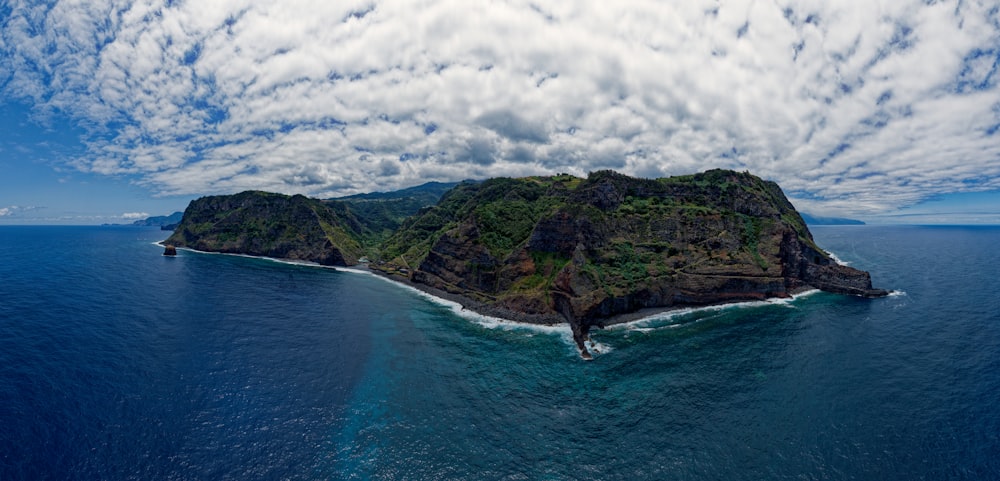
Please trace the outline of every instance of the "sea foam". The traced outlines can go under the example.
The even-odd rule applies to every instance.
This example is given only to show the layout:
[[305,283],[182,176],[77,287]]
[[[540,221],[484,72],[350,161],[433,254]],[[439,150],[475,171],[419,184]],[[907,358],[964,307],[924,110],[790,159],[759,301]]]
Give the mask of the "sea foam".
[[[821,292],[817,289],[812,289],[784,298],[774,298],[756,301],[737,302],[717,305],[680,308],[654,314],[636,320],[610,326],[606,329],[613,330],[626,330],[632,332],[649,332],[660,329],[673,329],[689,324],[679,320],[694,314],[712,312],[722,312],[737,309],[742,309],[776,305],[795,309],[794,302],[799,299]],[[695,320],[694,322],[700,322],[717,317],[715,315]]]
[[850,263],[841,259],[837,255],[832,252],[828,251],[826,251],[827,253],[834,262],[839,265],[844,266],[849,266]]
[[[283,259],[235,253],[223,253],[199,250],[180,246],[178,250],[184,250],[200,254],[223,255],[265,260],[290,265],[332,269],[336,271],[370,276],[390,283],[396,286],[409,290],[434,303],[448,308],[456,315],[488,329],[517,330],[524,330],[547,334],[555,334],[564,339],[575,348],[571,329],[567,324],[551,325],[546,325],[525,323],[482,314],[464,308],[460,303],[436,296],[409,285],[376,274],[368,270],[336,266],[327,266],[312,262]],[[162,247],[162,241],[153,243]],[[605,347],[604,351],[610,351],[610,347]]]
[[[483,314],[464,308],[460,303],[433,295],[417,288],[376,274],[366,270],[338,267],[337,271],[371,276],[408,290],[434,303],[447,308],[456,315],[484,328],[493,330],[516,331],[538,333],[557,336],[568,346],[572,348],[574,355],[580,354],[573,336],[571,327],[567,324],[549,325],[526,323]],[[592,355],[598,355],[605,354],[613,350],[612,346],[590,339],[586,344]]]
[[[333,269],[341,272],[371,276],[410,291],[434,303],[447,308],[456,315],[487,329],[511,331],[524,331],[556,336],[572,349],[575,356],[579,353],[571,328],[568,324],[548,325],[525,323],[483,314],[464,308],[460,303],[439,297],[404,283],[395,281],[367,270],[344,267],[325,266],[317,263],[243,254],[211,252],[182,247],[180,249],[202,254],[226,255],[265,260],[290,265]],[[739,302],[709,306],[681,308],[655,314],[632,321],[608,326],[607,330],[626,330],[630,332],[649,332],[660,329],[673,329],[689,324],[674,321],[685,316],[702,312],[722,311],[771,305],[778,305],[794,308],[793,301],[820,292],[817,288],[783,298],[775,298],[759,301]],[[597,341],[592,337],[584,343],[592,355],[597,356],[609,353],[614,350],[613,346]],[[716,317],[710,316],[693,322],[700,322]],[[899,291],[893,291],[892,295],[896,295]],[[162,246],[161,242],[153,243]]]

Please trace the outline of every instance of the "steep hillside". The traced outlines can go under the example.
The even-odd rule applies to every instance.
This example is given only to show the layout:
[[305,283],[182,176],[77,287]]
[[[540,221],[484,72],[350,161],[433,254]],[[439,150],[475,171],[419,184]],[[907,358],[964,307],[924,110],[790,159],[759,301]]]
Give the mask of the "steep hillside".
[[374,194],[327,201],[259,192],[200,198],[189,205],[179,226],[166,243],[203,250],[306,260],[329,265],[354,265],[363,255],[372,259],[371,268],[384,274],[458,297],[470,308],[528,322],[553,323],[570,322],[582,351],[590,328],[614,321],[614,316],[643,309],[784,297],[808,287],[871,298],[888,294],[873,287],[867,272],[836,264],[814,241],[805,223],[776,184],[745,173],[715,170],[700,174],[660,179],[637,179],[609,171],[594,172],[585,179],[564,175],[460,183],[443,194],[441,185],[400,193]]
[[378,258],[378,249],[382,242],[394,232],[409,217],[415,214],[422,208],[435,205],[442,196],[457,184],[451,183],[430,182],[418,186],[391,192],[381,192],[355,195],[326,200],[326,204],[346,204],[346,208],[364,225],[363,237],[367,255]]
[[326,203],[299,195],[293,196],[253,191],[233,195],[205,197],[192,201],[184,212],[183,219],[174,232],[164,243],[206,251],[243,254],[310,261],[326,265],[354,265],[363,254],[361,243],[364,226],[340,203]]
[[479,308],[534,322],[570,321],[581,345],[590,327],[603,325],[610,316],[649,307],[706,304],[787,296],[809,286],[829,291],[864,296],[885,296],[885,291],[872,289],[868,273],[836,264],[814,242],[804,222],[777,185],[746,173],[717,170],[695,175],[652,180],[632,178],[609,171],[592,173],[586,180],[569,176],[499,179],[458,186],[442,198],[438,205],[413,216],[384,244],[383,253],[389,261],[376,267],[387,273],[406,273],[413,281],[479,302]]
[[254,191],[231,195],[203,197],[190,203],[174,232],[165,243],[212,252],[237,253],[294,259],[333,265],[354,265],[363,255],[379,259],[382,242],[397,229],[403,221],[423,208],[435,204],[446,191],[455,185],[434,182],[394,192],[366,194],[323,200]]

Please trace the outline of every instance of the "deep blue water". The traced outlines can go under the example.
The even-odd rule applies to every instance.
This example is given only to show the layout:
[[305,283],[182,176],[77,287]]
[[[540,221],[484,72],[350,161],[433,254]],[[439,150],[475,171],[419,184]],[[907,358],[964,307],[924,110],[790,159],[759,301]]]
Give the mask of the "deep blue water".
[[161,257],[160,230],[128,227],[0,227],[0,479],[1000,479],[1000,297],[996,292],[1000,261],[1000,227],[813,227],[817,242],[856,267],[871,271],[877,285],[904,293],[875,301],[818,293],[794,301],[695,311],[594,334],[610,350],[591,362],[582,362],[564,333],[475,322],[410,290],[368,275],[240,257],[183,252],[176,258]]

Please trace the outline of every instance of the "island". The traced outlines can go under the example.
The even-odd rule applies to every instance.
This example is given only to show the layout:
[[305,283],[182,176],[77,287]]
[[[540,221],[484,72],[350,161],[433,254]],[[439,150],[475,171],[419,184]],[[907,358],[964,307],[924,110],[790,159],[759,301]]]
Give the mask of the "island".
[[716,169],[697,174],[656,179],[635,178],[612,171],[591,172],[585,179],[565,174],[422,186],[397,193],[324,200],[255,191],[225,196],[204,197],[190,202],[177,229],[164,243],[203,251],[236,253],[298,260],[333,266],[365,266],[379,274],[461,303],[466,309],[515,321],[546,324],[569,323],[582,356],[590,358],[586,346],[590,330],[625,320],[638,312],[783,297],[811,289],[870,298],[888,295],[886,290],[873,288],[869,273],[839,264],[815,242],[804,221],[776,184],[748,173]]
[[148,217],[145,219],[134,221],[131,225],[140,226],[144,226],[148,227],[152,226],[159,227],[163,230],[174,230],[181,220],[183,213],[181,212],[175,212],[167,216],[156,216]]

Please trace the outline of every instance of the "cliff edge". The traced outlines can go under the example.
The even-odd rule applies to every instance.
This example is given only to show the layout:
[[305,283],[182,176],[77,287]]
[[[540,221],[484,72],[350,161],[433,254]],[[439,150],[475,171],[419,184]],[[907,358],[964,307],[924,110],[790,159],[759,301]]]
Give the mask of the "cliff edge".
[[387,273],[403,273],[415,282],[473,300],[482,309],[529,322],[569,322],[582,352],[590,327],[604,327],[614,316],[648,308],[712,304],[787,296],[811,287],[831,292],[867,297],[886,296],[886,291],[873,288],[869,273],[838,264],[815,243],[805,223],[776,184],[745,173],[715,170],[695,175],[651,180],[634,178],[609,171],[593,172],[586,180],[566,175],[512,179],[495,179],[457,186],[436,205],[409,219],[383,247],[385,262],[375,267]]
[[362,257],[370,257],[372,270],[456,297],[470,308],[526,322],[570,324],[583,355],[589,330],[615,321],[616,316],[644,309],[713,304],[788,296],[808,288],[864,297],[880,297],[889,292],[873,288],[869,273],[838,264],[814,242],[806,224],[776,184],[746,173],[714,169],[700,174],[658,179],[634,178],[610,171],[593,172],[585,179],[568,175],[496,179],[461,183],[444,193],[434,205],[419,206],[411,201],[371,205],[376,199],[326,201],[258,192],[200,198],[190,203],[177,230],[165,243],[202,250],[305,260],[327,265],[356,265]]
[[356,264],[362,255],[360,239],[363,225],[344,208],[299,195],[292,196],[256,191],[247,191],[240,194],[202,197],[191,202],[174,232],[164,243],[209,252],[234,253],[314,262],[324,265],[347,266]]

